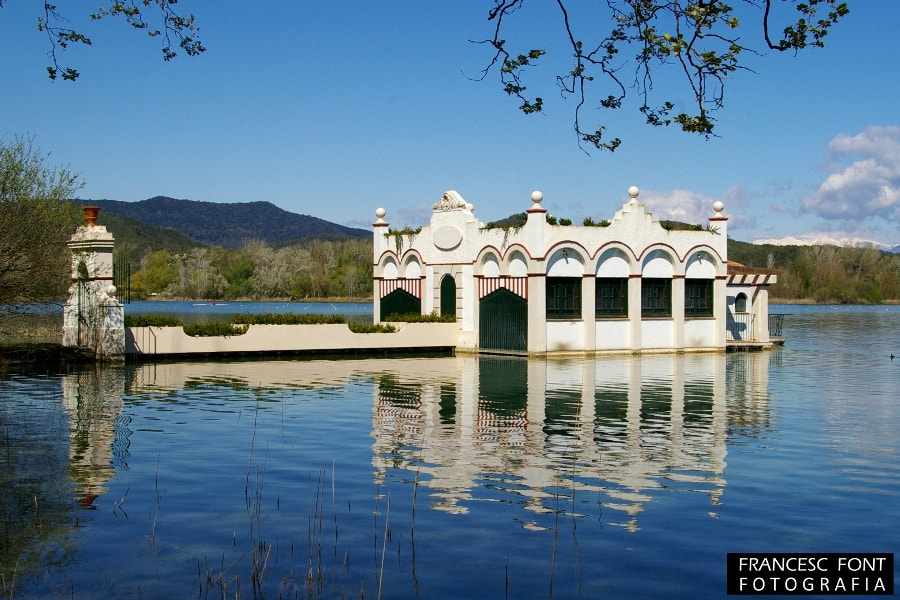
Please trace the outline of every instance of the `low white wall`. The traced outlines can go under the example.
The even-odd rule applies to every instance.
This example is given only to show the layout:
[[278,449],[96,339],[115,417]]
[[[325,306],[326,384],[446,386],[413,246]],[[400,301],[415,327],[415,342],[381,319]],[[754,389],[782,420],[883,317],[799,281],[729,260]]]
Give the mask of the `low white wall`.
[[547,345],[547,352],[584,352],[584,321],[547,321],[546,327]]
[[195,337],[186,335],[181,327],[132,327],[126,329],[126,355],[210,354],[324,351],[413,349],[426,348],[453,348],[457,345],[458,329],[457,323],[392,323],[398,330],[392,333],[354,333],[344,324],[296,325],[251,325],[244,334],[231,336]]
[[674,349],[674,320],[670,318],[662,319],[647,319],[642,321],[641,326],[641,338],[642,336],[641,348],[645,350],[653,350]]
[[717,335],[720,325],[717,319],[709,318],[707,319],[693,319],[685,321],[684,339],[685,347],[691,349],[717,348]]
[[612,350],[627,351],[631,349],[631,322],[627,319],[599,319],[595,321],[596,335],[596,349],[602,351],[608,351]]

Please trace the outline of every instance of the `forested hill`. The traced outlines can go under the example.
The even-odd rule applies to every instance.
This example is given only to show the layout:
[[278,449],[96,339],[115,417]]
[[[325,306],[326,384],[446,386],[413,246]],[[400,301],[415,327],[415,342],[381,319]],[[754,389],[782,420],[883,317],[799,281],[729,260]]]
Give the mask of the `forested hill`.
[[262,201],[242,203],[218,203],[176,199],[162,196],[158,196],[138,202],[128,202],[113,200],[81,200],[82,204],[99,206],[101,211],[124,216],[156,227],[171,228],[189,238],[203,244],[231,249],[240,248],[247,240],[261,240],[271,245],[277,245],[309,238],[326,238],[337,239],[371,237],[371,231],[347,227],[310,216],[288,212],[269,202]]

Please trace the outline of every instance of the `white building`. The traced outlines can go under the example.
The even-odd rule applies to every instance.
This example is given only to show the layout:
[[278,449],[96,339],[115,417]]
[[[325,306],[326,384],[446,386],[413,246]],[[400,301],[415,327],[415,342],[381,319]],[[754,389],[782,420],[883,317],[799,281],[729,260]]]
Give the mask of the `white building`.
[[638,201],[638,187],[628,189],[630,198],[608,223],[580,226],[549,224],[541,192],[534,192],[522,227],[487,228],[475,218],[473,206],[451,190],[435,205],[430,224],[413,233],[390,230],[384,209],[378,208],[374,225],[374,321],[385,321],[392,313],[455,314],[458,329],[457,351],[502,352],[540,354],[632,352],[722,351],[730,344],[771,345],[768,329],[768,286],[776,281],[774,271],[746,270],[739,276],[729,272],[727,257],[727,220],[722,202],[715,202],[708,226],[689,230],[666,230]]

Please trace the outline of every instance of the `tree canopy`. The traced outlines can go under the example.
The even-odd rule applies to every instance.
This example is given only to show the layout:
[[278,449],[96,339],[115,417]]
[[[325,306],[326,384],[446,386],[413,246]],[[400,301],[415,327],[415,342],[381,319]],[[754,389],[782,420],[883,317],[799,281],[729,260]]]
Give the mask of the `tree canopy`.
[[10,142],[0,141],[0,209],[3,215],[0,221],[0,311],[8,311],[23,303],[55,301],[65,297],[65,292],[69,284],[70,259],[66,244],[80,218],[80,213],[71,199],[81,185],[78,176],[61,167],[50,167],[45,164],[47,156],[34,146],[32,140],[17,137]]

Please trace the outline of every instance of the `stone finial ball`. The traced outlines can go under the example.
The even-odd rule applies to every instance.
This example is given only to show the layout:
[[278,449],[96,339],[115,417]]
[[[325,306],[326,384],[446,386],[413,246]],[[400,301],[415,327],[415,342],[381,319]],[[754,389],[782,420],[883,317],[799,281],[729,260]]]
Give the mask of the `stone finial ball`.
[[637,198],[640,193],[640,189],[636,186],[630,186],[628,189],[628,195],[633,199]]
[[110,296],[115,296],[117,289],[115,285],[110,285],[107,289],[107,295]]
[[536,190],[531,193],[531,198],[534,203],[539,204],[543,199],[543,195],[541,191]]
[[718,213],[721,213],[724,209],[725,206],[723,202],[719,200],[718,200],[713,203],[713,210]]
[[473,212],[474,210],[474,205],[471,203],[466,203],[466,210],[469,212]]
[[386,214],[386,210],[383,208],[377,208],[375,212],[376,217],[380,219],[384,217]]

